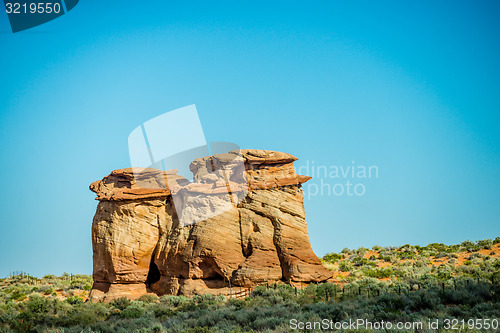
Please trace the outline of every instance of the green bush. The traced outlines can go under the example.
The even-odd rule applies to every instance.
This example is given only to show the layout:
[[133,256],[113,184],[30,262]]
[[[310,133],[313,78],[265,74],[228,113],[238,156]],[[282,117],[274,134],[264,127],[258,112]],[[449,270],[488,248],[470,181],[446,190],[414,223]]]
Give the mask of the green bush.
[[207,327],[197,327],[193,328],[190,328],[183,331],[183,333],[211,333],[213,332],[211,328]]
[[149,309],[153,312],[155,317],[162,321],[167,320],[165,319],[174,315],[174,311],[173,310],[168,304],[162,303],[154,303],[150,305]]
[[140,301],[132,301],[126,308],[121,311],[121,317],[129,319],[142,317],[146,312],[145,308],[144,307],[144,303]]
[[168,304],[174,307],[177,307],[182,305],[188,302],[189,300],[190,299],[184,296],[177,296],[165,295],[160,298],[160,302]]
[[154,303],[158,301],[159,300],[158,296],[157,296],[153,294],[147,294],[139,297],[138,301],[141,301],[145,303]]
[[414,252],[410,251],[406,251],[402,252],[397,252],[397,257],[403,260],[408,259],[414,259],[416,258],[416,254]]
[[317,285],[316,290],[316,296],[324,299],[331,298],[335,295],[338,288],[337,286],[331,283],[327,282],[328,283],[322,283]]
[[388,267],[383,267],[385,268],[380,268],[370,269],[364,270],[364,274],[369,277],[377,278],[378,279],[388,278],[394,275],[394,272],[392,268]]
[[25,293],[21,291],[16,291],[11,295],[10,299],[18,301],[22,301],[22,300],[26,299],[27,296],[26,293]]
[[352,264],[348,261],[342,261],[339,263],[339,267],[340,271],[345,272],[349,272],[353,270],[353,268]]
[[343,259],[343,256],[339,254],[335,253],[328,253],[330,254],[326,254],[323,258],[324,261],[334,263],[338,261],[339,260]]
[[73,305],[83,303],[83,299],[77,296],[73,296],[66,298],[65,302],[66,302]]
[[124,310],[126,308],[131,304],[131,300],[128,299],[124,297],[120,297],[122,298],[114,299],[111,303],[111,305],[115,308],[120,310]]

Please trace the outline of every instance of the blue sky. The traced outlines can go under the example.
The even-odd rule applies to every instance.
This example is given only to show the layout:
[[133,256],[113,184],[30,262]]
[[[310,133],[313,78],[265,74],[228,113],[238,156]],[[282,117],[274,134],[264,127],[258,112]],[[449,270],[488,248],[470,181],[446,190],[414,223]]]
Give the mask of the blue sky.
[[[362,196],[319,195],[306,197],[305,204],[312,247],[319,256],[346,247],[459,242],[500,236],[500,171],[499,166],[500,124],[500,3],[496,1],[388,1],[262,2],[180,2],[163,1],[110,3],[86,0],[62,17],[32,29],[12,35],[6,13],[0,13],[0,66],[0,172],[2,176],[0,243],[0,277],[19,269],[36,275],[69,273],[92,273],[91,224],[97,203],[87,185],[116,169],[130,166],[127,137],[140,124],[167,111],[195,103],[208,141],[230,141],[242,147],[285,151],[300,158],[296,167],[308,165],[325,166],[377,165],[379,178],[351,180],[362,183],[367,192]],[[322,179],[315,178],[304,189],[306,193]],[[346,179],[325,179],[331,185]]]

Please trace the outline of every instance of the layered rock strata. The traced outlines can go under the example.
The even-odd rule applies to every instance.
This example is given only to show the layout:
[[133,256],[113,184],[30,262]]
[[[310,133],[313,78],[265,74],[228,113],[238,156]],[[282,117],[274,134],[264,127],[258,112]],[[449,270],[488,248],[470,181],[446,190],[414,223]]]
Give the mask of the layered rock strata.
[[108,301],[120,297],[136,298],[147,293],[162,295],[229,294],[234,287],[250,288],[265,282],[283,281],[289,283],[326,281],[332,274],[323,266],[312,250],[307,231],[301,185],[311,178],[295,174],[293,163],[297,158],[285,153],[260,150],[243,150],[197,159],[190,164],[194,177],[191,183],[173,170],[163,171],[152,169],[121,169],[90,185],[90,189],[97,194],[99,202],[92,226],[94,284],[90,296],[91,301]]

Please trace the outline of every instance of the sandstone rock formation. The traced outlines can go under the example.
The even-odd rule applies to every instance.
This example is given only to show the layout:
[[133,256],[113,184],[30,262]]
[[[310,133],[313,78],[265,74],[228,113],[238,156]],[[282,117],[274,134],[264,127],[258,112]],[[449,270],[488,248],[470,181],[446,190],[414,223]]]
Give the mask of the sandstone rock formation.
[[102,180],[91,184],[90,189],[97,194],[99,202],[92,226],[94,285],[89,299],[93,301],[108,301],[118,297],[136,298],[150,292],[161,295],[229,294],[232,286],[250,288],[265,282],[285,281],[289,283],[326,281],[332,274],[323,266],[313,252],[308,238],[301,185],[311,177],[296,175],[293,165],[296,157],[284,153],[260,150],[242,150],[197,159],[191,163],[190,168],[194,175],[193,183],[176,174],[176,170],[162,171],[154,169],[126,169],[116,170]]

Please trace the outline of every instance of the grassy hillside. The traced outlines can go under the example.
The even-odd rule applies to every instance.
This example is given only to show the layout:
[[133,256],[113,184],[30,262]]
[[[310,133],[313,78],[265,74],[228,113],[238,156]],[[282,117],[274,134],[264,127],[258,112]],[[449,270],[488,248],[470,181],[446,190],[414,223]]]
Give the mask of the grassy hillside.
[[466,241],[457,245],[447,245],[435,243],[423,247],[419,246],[404,245],[400,247],[384,247],[376,246],[371,249],[361,248],[354,250],[345,249],[338,253],[332,253],[325,255],[322,259],[323,264],[333,272],[334,276],[332,282],[341,286],[355,282],[360,283],[364,281],[378,282],[380,286],[388,286],[392,284],[412,282],[421,286],[432,284],[444,283],[448,285],[471,280],[490,280],[494,283],[495,279],[500,280],[499,272],[500,258],[500,237],[493,240],[483,240],[476,242]]
[[[323,256],[323,264],[335,273],[331,282],[306,286],[291,286],[284,284],[256,287],[246,299],[227,299],[223,297],[199,296],[190,299],[182,296],[144,296],[136,301],[120,299],[108,304],[95,304],[85,303],[92,282],[91,277],[83,275],[46,276],[42,278],[35,278],[22,273],[0,280],[0,332],[287,332],[291,331],[290,320],[315,323],[325,319],[339,322],[363,318],[372,322],[379,321],[412,323],[438,319],[440,323],[440,331],[456,332],[460,330],[445,330],[443,324],[453,318],[469,323],[475,318],[500,320],[500,238],[475,242],[464,242],[458,245],[431,244],[425,247],[407,245],[397,248],[345,249],[340,253],[333,253]],[[473,327],[461,331],[474,332],[493,332],[498,330]],[[400,330],[398,332],[414,332],[414,329]],[[437,332],[423,328],[419,332]]]
[[63,301],[70,297],[78,297],[86,300],[91,289],[93,282],[91,276],[79,274],[74,275],[66,273],[59,277],[52,275],[47,275],[42,278],[33,277],[26,273],[15,273],[8,277],[0,280],[0,302],[16,301],[15,302],[26,300],[30,296],[37,295],[57,299]]

